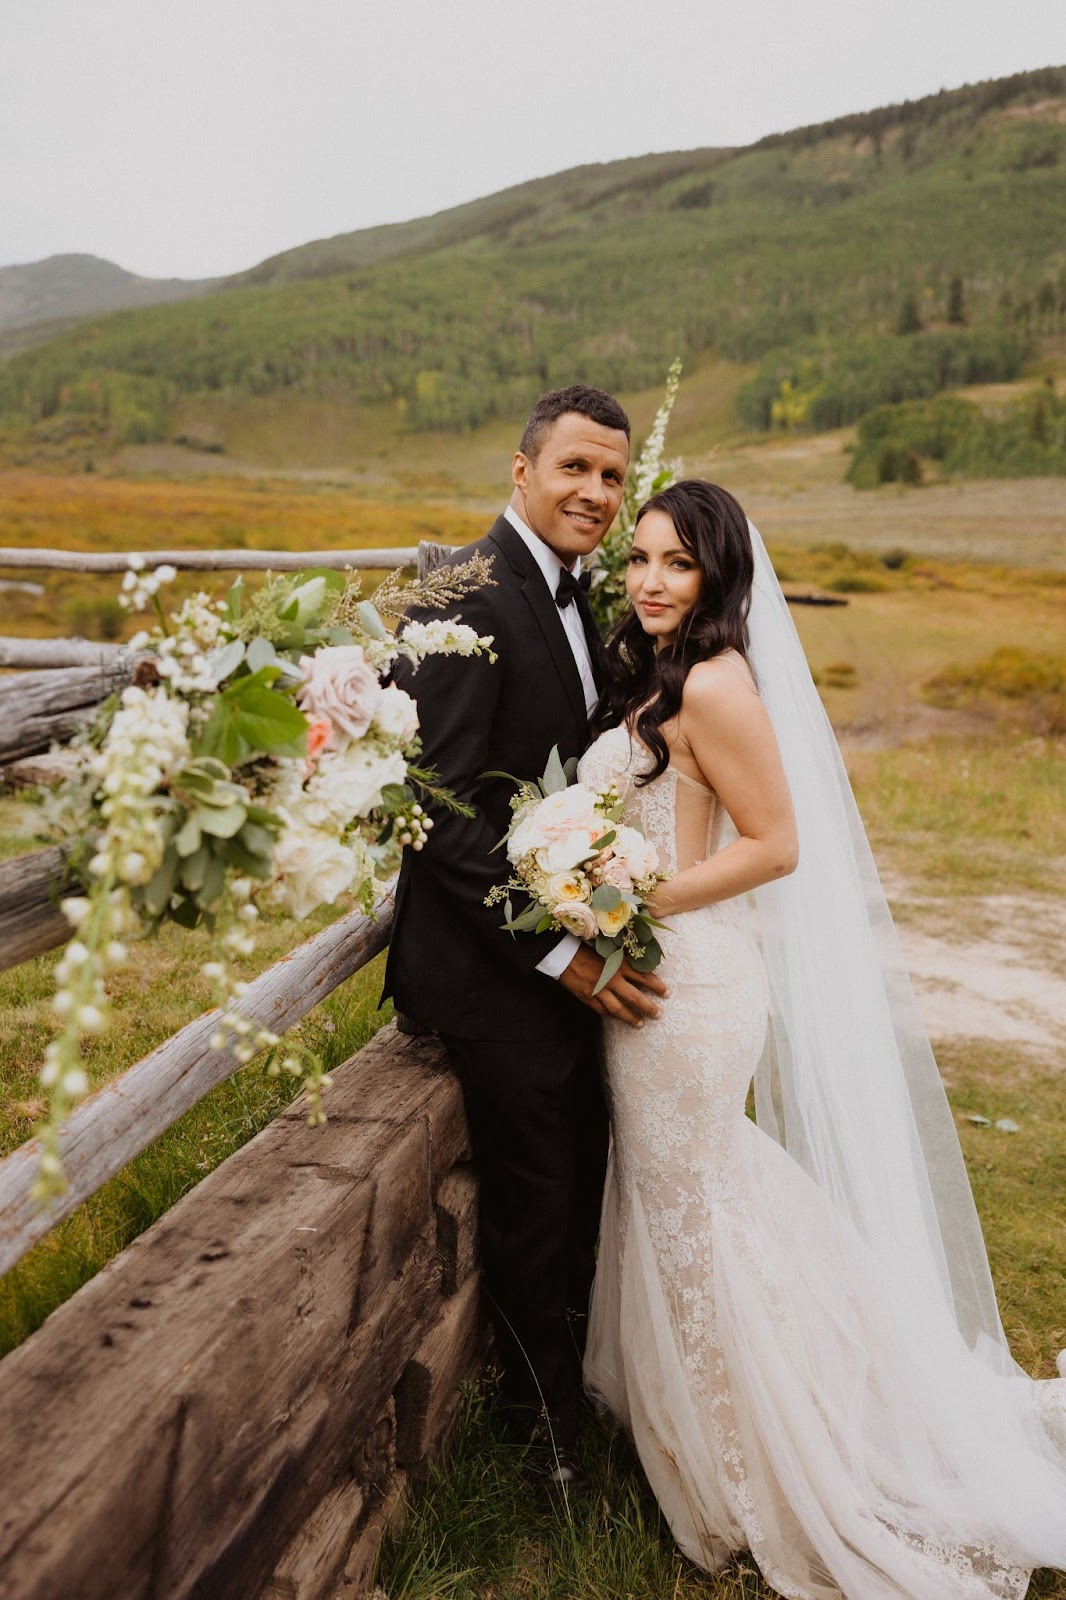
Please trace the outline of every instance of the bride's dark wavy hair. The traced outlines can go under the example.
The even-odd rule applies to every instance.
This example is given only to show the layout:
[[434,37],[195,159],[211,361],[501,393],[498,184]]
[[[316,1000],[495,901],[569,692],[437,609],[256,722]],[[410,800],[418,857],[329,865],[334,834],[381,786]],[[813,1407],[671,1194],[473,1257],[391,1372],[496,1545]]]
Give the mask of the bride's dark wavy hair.
[[747,623],[754,573],[754,563],[746,515],[734,497],[721,487],[702,480],[688,479],[677,482],[648,499],[638,512],[636,528],[650,511],[661,511],[671,519],[682,545],[696,560],[703,579],[695,606],[684,616],[673,643],[656,652],[654,637],[645,632],[633,607],[622,616],[606,642],[611,676],[602,721],[604,726],[635,720],[635,735],[654,755],[654,768],[637,781],[646,784],[659,776],[669,764],[669,750],[661,729],[680,711],[684,683],[693,665],[733,648],[747,660],[749,641]]

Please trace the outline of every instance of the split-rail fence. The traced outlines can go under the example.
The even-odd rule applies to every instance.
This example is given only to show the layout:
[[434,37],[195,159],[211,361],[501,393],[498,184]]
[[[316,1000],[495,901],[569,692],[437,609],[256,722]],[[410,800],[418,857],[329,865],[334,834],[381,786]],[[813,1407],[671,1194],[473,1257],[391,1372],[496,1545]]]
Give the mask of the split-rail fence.
[[[401,1034],[393,1023],[333,1074],[326,1127],[311,1129],[298,1103],[216,1169],[52,1315],[0,1364],[0,1600],[356,1600],[367,1592],[383,1531],[401,1513],[405,1484],[444,1447],[465,1383],[481,1365],[484,1348],[478,1289],[475,1184],[460,1093],[435,1037]],[[75,1109],[61,1138],[67,1192],[43,1210],[30,1196],[40,1149],[34,1139],[0,1162],[0,1271],[6,1271],[76,1207],[238,1067],[231,1053],[211,1049],[216,1012],[194,1020]],[[48,782],[62,767],[61,745],[134,670],[128,649],[83,640],[0,639],[0,680],[0,772],[10,784]],[[280,1035],[385,947],[391,929],[392,889],[383,891],[372,918],[350,912],[283,958],[251,984],[241,1004],[249,1016]],[[49,848],[0,864],[0,969],[13,966],[64,942],[70,931],[56,904],[68,883],[61,850]],[[145,552],[137,565],[206,569],[386,568],[439,559],[441,546],[352,552]],[[123,572],[130,556],[4,549],[0,566]]]

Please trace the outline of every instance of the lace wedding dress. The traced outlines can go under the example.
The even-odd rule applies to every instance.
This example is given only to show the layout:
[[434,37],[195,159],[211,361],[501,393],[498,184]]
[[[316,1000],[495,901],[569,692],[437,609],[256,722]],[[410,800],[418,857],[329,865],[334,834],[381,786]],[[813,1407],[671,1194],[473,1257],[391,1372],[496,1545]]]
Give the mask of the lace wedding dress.
[[[975,1354],[935,1296],[890,1294],[888,1266],[835,1197],[745,1114],[746,1097],[768,1033],[768,978],[747,899],[720,903],[673,917],[660,973],[671,989],[660,1019],[639,1030],[608,1022],[605,1041],[614,1139],[585,1365],[588,1389],[630,1430],[649,1481],[683,1553],[710,1570],[746,1548],[781,1595],[819,1600],[1018,1600],[1035,1565],[1066,1565],[1066,1410],[1061,1382],[1041,1384]],[[616,782],[626,816],[658,845],[663,871],[680,872],[717,849],[727,820],[712,791],[671,767],[645,787],[634,782],[651,760],[623,727],[600,736],[581,761],[578,780],[594,788]]]

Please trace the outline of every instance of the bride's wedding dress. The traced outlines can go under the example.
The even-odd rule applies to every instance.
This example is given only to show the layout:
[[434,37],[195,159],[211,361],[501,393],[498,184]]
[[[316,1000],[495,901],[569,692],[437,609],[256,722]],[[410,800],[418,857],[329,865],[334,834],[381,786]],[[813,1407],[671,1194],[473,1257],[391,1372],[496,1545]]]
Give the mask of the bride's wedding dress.
[[[1007,1600],[1024,1595],[1032,1566],[1066,1564],[1066,1384],[1033,1384],[983,1337],[972,1351],[939,1289],[930,1290],[918,1270],[910,1293],[901,1292],[898,1266],[856,1222],[842,1179],[836,1194],[745,1115],[746,1095],[766,1044],[770,1008],[766,964],[748,899],[719,903],[672,918],[661,973],[671,990],[660,1019],[637,1030],[608,1022],[605,1041],[614,1139],[585,1365],[587,1386],[628,1429],[678,1544],[691,1559],[711,1570],[746,1548],[780,1594],[813,1600]],[[601,735],[581,761],[578,780],[594,788],[616,782],[626,817],[656,843],[665,871],[680,872],[718,848],[726,820],[713,792],[672,767],[644,787],[634,781],[652,763],[623,727]]]

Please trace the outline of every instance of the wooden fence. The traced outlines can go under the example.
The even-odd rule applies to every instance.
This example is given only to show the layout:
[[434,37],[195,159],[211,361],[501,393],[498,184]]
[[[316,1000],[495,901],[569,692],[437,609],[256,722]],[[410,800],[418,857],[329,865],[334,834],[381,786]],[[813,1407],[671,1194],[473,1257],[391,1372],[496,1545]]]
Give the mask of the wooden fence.
[[[384,1528],[399,1507],[405,1480],[441,1447],[457,1409],[461,1383],[478,1369],[483,1353],[476,1265],[476,1196],[460,1093],[435,1039],[405,1037],[392,1025],[333,1075],[326,1128],[311,1129],[295,1106],[199,1184],[0,1364],[0,1600],[308,1599],[364,1595]],[[5,1270],[77,1205],[238,1067],[231,1053],[209,1048],[218,1013],[198,1018],[74,1110],[61,1139],[69,1192],[42,1212],[29,1197],[39,1151],[34,1139],[0,1163],[0,1271]],[[10,779],[89,718],[102,697],[126,681],[136,663],[122,646],[0,639],[0,666],[17,669],[0,678],[0,766]],[[386,945],[391,925],[391,890],[384,891],[373,919],[352,912],[286,956],[252,984],[241,1002],[248,1015],[280,1035]],[[56,905],[67,878],[61,851],[47,849],[0,865],[0,966],[10,966],[63,942],[70,932]],[[407,549],[349,553],[154,552],[138,563],[203,568],[407,565],[417,554]],[[124,571],[129,557],[2,550],[0,565]]]

